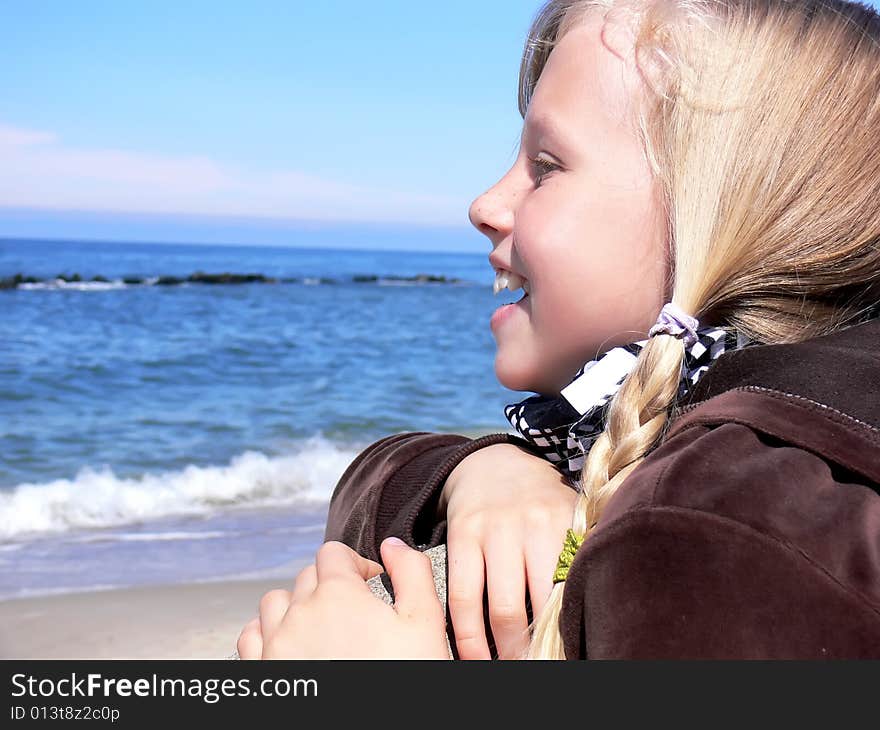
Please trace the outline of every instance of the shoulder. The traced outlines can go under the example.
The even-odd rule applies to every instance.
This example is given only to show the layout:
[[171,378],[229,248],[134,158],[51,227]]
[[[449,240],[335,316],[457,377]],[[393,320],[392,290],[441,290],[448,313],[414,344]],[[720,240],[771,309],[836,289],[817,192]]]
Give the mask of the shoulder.
[[562,625],[568,656],[664,656],[765,657],[880,656],[880,326],[874,322],[798,345],[755,347],[722,356],[699,385],[703,387],[671,423],[665,438],[626,479],[608,504],[595,531],[576,556],[565,589]]
[[[620,488],[603,515],[602,524],[610,524],[637,509],[677,515],[677,519],[709,525],[720,532],[733,531],[776,544],[779,549],[794,551],[880,603],[880,558],[875,557],[880,541],[880,429],[811,401],[770,391],[744,390],[725,393],[701,404],[674,423],[665,441],[646,458]],[[871,564],[871,572],[861,569]]]
[[[761,424],[736,421],[726,410],[742,404],[738,393],[734,403],[705,402],[632,472],[609,502],[597,527],[576,556],[566,584],[561,625],[568,655],[616,658],[708,657],[785,658],[880,656],[880,498],[877,478],[842,467],[831,457],[765,431]],[[779,402],[774,396],[763,396],[762,413]],[[872,460],[880,467],[880,441],[875,440]],[[847,432],[843,440],[864,434],[861,426]]]
[[697,384],[681,405],[694,406],[728,391],[746,388],[757,388],[794,395],[823,405],[875,426],[880,426],[880,317],[824,336],[797,343],[753,346],[725,353],[712,366],[709,371]]
[[[717,364],[725,369],[705,375],[721,392],[705,399],[706,388],[673,419],[664,440],[629,477],[607,508],[603,520],[610,521],[635,507],[676,508],[735,522],[814,554],[838,549],[859,531],[856,516],[880,511],[880,321],[874,321],[795,345],[765,346],[733,352],[739,359],[721,357]],[[823,565],[832,559],[824,554]]]

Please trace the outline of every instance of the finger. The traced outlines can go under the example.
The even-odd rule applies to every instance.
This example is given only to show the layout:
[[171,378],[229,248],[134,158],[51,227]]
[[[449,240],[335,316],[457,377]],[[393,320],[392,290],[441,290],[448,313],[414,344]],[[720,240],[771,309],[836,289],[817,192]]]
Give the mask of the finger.
[[406,545],[403,541],[395,537],[385,539],[380,547],[382,558],[393,586],[395,599],[394,605],[399,615],[407,617],[432,615],[442,612],[434,583],[431,562],[427,555]]
[[240,659],[245,660],[256,660],[261,659],[263,643],[260,631],[260,618],[255,616],[243,629],[238,639],[236,646]]
[[297,576],[294,583],[294,587],[291,593],[291,603],[297,603],[309,597],[314,591],[317,585],[317,573],[315,565],[313,564],[303,569]]
[[265,594],[260,601],[259,610],[260,630],[264,642],[275,634],[286,614],[291,602],[292,594],[288,591],[281,589],[276,589]]
[[554,569],[558,558],[559,550],[559,545],[543,545],[532,548],[526,555],[526,569],[533,620],[537,620],[546,604],[553,586],[552,578]]
[[318,583],[334,578],[349,579],[356,578],[360,581],[365,581],[383,572],[383,567],[379,564],[360,555],[343,543],[335,541],[330,541],[322,545],[318,551],[315,564]]
[[459,540],[450,533],[447,544],[448,556],[448,575],[447,600],[459,657],[466,660],[491,659],[485,628],[483,600],[485,573],[483,553],[478,544],[468,540]]
[[497,539],[486,547],[487,577],[487,582],[490,625],[500,659],[517,659],[523,656],[529,642],[527,617],[525,607],[525,588],[526,582],[524,557],[512,542]]

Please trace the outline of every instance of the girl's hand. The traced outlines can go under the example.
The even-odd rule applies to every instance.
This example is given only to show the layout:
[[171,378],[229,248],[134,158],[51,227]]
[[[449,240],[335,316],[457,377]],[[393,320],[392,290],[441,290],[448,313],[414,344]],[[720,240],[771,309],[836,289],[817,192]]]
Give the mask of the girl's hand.
[[534,617],[543,609],[552,588],[552,578],[566,530],[570,527],[577,493],[566,484],[561,473],[547,461],[511,444],[496,444],[479,450],[466,457],[451,473],[441,494],[438,510],[447,516],[448,602],[459,656],[463,659],[487,659],[491,657],[485,630],[483,601],[484,585],[488,588],[489,619],[499,658],[520,658],[529,644],[526,592],[527,587]]
[[392,608],[373,594],[365,581],[383,571],[382,566],[361,556],[340,542],[327,542],[318,550],[315,564],[306,568],[297,575],[293,591],[277,590],[265,594],[261,600],[259,616],[244,627],[236,645],[241,659],[276,658],[396,658],[449,659],[445,630],[445,613],[436,595],[429,558],[395,538],[388,538],[381,544],[381,555],[393,585],[396,601]]

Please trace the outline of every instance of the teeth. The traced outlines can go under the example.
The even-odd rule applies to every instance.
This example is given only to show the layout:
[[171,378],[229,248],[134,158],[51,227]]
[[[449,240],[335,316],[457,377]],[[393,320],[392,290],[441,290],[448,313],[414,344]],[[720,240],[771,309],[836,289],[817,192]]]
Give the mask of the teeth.
[[494,283],[493,290],[496,295],[501,291],[506,288],[513,292],[521,288],[528,294],[529,292],[529,284],[525,279],[518,275],[502,269],[497,269]]

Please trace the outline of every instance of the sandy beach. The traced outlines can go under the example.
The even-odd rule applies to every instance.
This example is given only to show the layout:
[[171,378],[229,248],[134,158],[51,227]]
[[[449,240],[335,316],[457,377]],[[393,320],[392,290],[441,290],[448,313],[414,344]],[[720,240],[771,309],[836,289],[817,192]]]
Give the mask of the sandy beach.
[[266,591],[286,585],[283,579],[266,578],[258,580],[219,582],[144,587],[7,600],[0,602],[0,659],[56,658],[73,659],[96,658],[226,658],[233,652],[240,629],[256,615],[259,599]]

